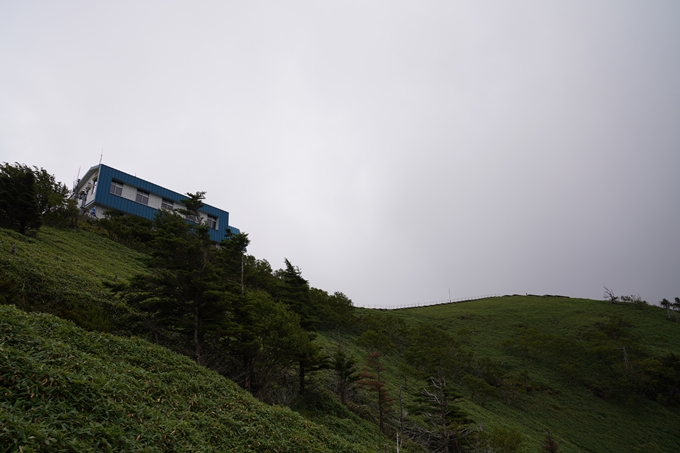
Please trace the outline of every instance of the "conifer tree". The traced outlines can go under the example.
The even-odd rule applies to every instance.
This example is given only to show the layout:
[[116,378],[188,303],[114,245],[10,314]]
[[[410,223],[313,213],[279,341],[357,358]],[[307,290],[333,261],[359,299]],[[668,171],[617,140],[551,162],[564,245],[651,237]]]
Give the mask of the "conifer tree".
[[422,324],[412,329],[410,346],[405,353],[405,358],[415,369],[426,384],[415,396],[416,403],[412,408],[412,412],[422,417],[426,421],[424,425],[413,424],[410,429],[413,438],[433,451],[448,453],[462,451],[466,438],[471,432],[470,425],[473,421],[457,406],[462,397],[451,385],[454,377],[459,375],[466,366],[459,359],[465,355],[460,352],[460,346],[454,338],[444,330],[437,327]]
[[54,175],[48,173],[45,169],[34,166],[33,170],[36,182],[36,196],[38,201],[39,209],[44,223],[51,226],[64,227],[72,227],[76,225],[78,220],[79,212],[76,199],[69,198],[70,192],[66,186],[62,183],[57,181]]
[[466,437],[471,433],[470,425],[472,421],[459,407],[457,403],[462,400],[462,396],[451,387],[444,377],[436,378],[429,378],[428,385],[420,390],[415,399],[416,404],[412,409],[413,413],[422,416],[426,422],[425,427],[414,425],[411,434],[414,439],[427,446],[433,451],[437,451],[445,453],[461,451]]
[[175,213],[160,210],[153,222],[153,238],[150,244],[151,252],[147,263],[150,273],[135,276],[130,283],[114,286],[115,290],[120,293],[141,310],[150,314],[151,318],[160,326],[188,339],[193,346],[193,354],[197,363],[205,364],[204,348],[206,335],[215,333],[224,327],[225,315],[231,307],[235,295],[230,292],[216,259],[216,251],[209,237],[207,227],[203,225],[191,225]]
[[335,374],[337,391],[340,397],[342,404],[346,404],[346,399],[348,391],[350,390],[352,386],[360,377],[355,366],[356,362],[352,358],[347,356],[342,350],[338,349],[332,358],[332,368]]
[[233,281],[238,282],[242,295],[245,294],[245,254],[247,247],[250,243],[247,233],[239,233],[237,234],[230,234],[224,239],[220,245],[220,255],[221,263],[232,277]]
[[201,219],[199,209],[204,206],[203,200],[205,199],[205,191],[200,191],[195,193],[187,193],[186,196],[188,197],[182,200],[183,208],[176,210],[180,213],[185,216],[186,219],[194,223],[199,224],[201,223]]
[[385,433],[385,423],[387,415],[392,412],[393,401],[385,387],[386,382],[385,373],[386,368],[381,361],[382,354],[378,351],[374,351],[369,354],[366,360],[366,370],[360,373],[360,379],[357,383],[359,387],[367,390],[376,394],[376,399],[379,423],[379,428],[381,432]]
[[297,355],[299,387],[300,392],[305,393],[306,374],[329,368],[328,357],[322,354],[321,348],[312,342],[316,336],[315,329],[318,319],[311,303],[309,282],[302,277],[301,271],[298,266],[293,266],[286,257],[285,262],[286,267],[276,272],[279,283],[277,289],[278,299],[299,316],[301,326],[307,332],[308,340],[303,347],[299,349]]
[[279,282],[277,290],[279,300],[290,307],[296,313],[300,316],[302,325],[306,330],[311,331],[315,330],[314,326],[317,320],[310,304],[310,289],[308,281],[302,277],[301,271],[298,266],[293,266],[289,260],[285,258],[285,269],[281,269],[276,272]]
[[[231,351],[242,358],[245,373],[242,379],[236,379],[243,383],[245,388],[269,402],[276,403],[282,403],[268,396],[271,385],[299,360],[299,354],[307,348],[309,341],[307,334],[300,326],[299,317],[283,304],[273,299],[271,295],[263,291],[246,292],[246,305],[243,311],[245,317],[239,318],[240,335],[235,336],[236,344],[232,345]],[[235,335],[229,335],[226,339],[226,344]]]
[[13,229],[24,235],[31,229],[38,229],[42,224],[41,214],[36,191],[35,175],[32,169],[27,166],[19,164],[12,165],[5,163],[0,166],[0,226]]
[[661,306],[667,309],[667,316],[669,320],[670,318],[670,310],[672,305],[671,302],[664,298],[660,303]]

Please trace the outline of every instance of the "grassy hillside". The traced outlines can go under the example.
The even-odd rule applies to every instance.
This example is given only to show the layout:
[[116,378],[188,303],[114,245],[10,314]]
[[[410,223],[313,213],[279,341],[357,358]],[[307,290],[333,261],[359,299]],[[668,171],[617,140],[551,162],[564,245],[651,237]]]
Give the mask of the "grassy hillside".
[[[43,314],[29,314],[7,306],[0,306],[0,451],[56,451],[119,450],[136,451],[394,451],[393,441],[386,439],[368,419],[376,419],[369,393],[356,395],[352,413],[327,394],[334,378],[329,370],[317,373],[311,389],[322,396],[297,408],[299,414],[284,408],[263,405],[230,381],[179,355],[136,338],[123,338],[95,331],[130,335],[124,324],[131,309],[111,298],[103,283],[145,272],[144,255],[89,231],[75,232],[44,227],[34,239],[0,228],[0,304],[12,304],[27,311],[51,313],[73,321],[77,325]],[[504,427],[522,434],[524,452],[539,452],[545,431],[550,430],[562,452],[680,452],[680,409],[664,400],[638,396],[612,377],[638,373],[635,368],[672,353],[680,356],[680,323],[669,321],[664,309],[558,297],[512,296],[470,302],[392,311],[357,309],[360,318],[375,317],[383,320],[397,348],[386,357],[388,389],[395,399],[401,386],[406,404],[422,383],[405,372],[404,350],[408,347],[409,332],[421,323],[450,333],[472,356],[476,370],[485,363],[497,367],[514,387],[502,388],[483,404],[458,377],[455,388],[465,396],[461,405],[485,432]],[[339,345],[361,365],[367,352],[355,343],[362,330],[321,333],[317,340],[331,355]],[[392,428],[396,426],[396,411],[390,415]],[[17,254],[9,253],[15,243]]]
[[[109,292],[103,287],[103,282],[124,279],[145,271],[141,260],[143,255],[91,231],[75,231],[43,227],[36,238],[24,236],[12,230],[0,229],[0,302],[16,304],[20,308],[52,313],[71,320],[86,328],[106,331],[112,328],[111,319],[120,316],[120,307],[113,305]],[[16,245],[16,254],[8,253]]]
[[[497,426],[514,429],[525,436],[525,451],[540,451],[545,432],[549,430],[557,441],[562,452],[591,452],[656,451],[671,452],[680,451],[680,410],[676,407],[668,407],[648,399],[635,397],[624,400],[599,397],[581,383],[571,379],[555,365],[560,361],[550,352],[551,342],[577,345],[613,319],[625,327],[625,331],[650,355],[659,356],[672,352],[680,356],[680,324],[668,320],[665,309],[649,306],[641,310],[630,304],[610,304],[606,302],[562,297],[508,296],[470,302],[384,312],[379,312],[381,316],[402,319],[410,326],[420,323],[441,327],[462,339],[478,359],[484,357],[501,366],[507,376],[517,376],[524,372],[526,389],[514,395],[509,403],[499,396],[491,399],[484,407],[470,398],[470,390],[460,384],[459,388],[467,397],[461,406],[476,420],[488,429]],[[397,353],[387,358],[390,368],[393,395],[397,393],[397,383],[401,382],[399,367],[401,359]],[[536,344],[527,346],[528,354],[517,348],[528,332],[533,332]],[[588,369],[596,358],[585,357],[571,363],[576,368]],[[620,363],[624,362],[623,351],[619,347]],[[347,337],[345,343],[351,342],[352,338]]]
[[352,419],[335,418],[333,430],[307,420],[287,408],[266,406],[218,374],[198,366],[191,360],[145,341],[86,331],[51,315],[26,313],[10,306],[0,306],[0,437],[0,451],[79,451],[234,451],[349,452],[382,450],[383,438],[369,425],[357,423]]
[[[23,452],[40,447],[42,451],[85,451],[89,449],[149,451],[223,451],[227,450],[288,451],[382,451],[385,439],[372,424],[358,417],[333,400],[325,402],[327,414],[314,413],[315,419],[324,424],[314,423],[287,409],[265,406],[227,379],[196,365],[190,359],[136,338],[129,339],[82,330],[67,322],[45,315],[31,315],[2,305],[0,325],[0,387],[3,391],[0,430],[0,451],[17,451],[16,439],[23,442]],[[27,237],[10,230],[0,229],[0,303],[16,305],[24,310],[55,314],[89,330],[128,333],[121,325],[130,309],[113,300],[103,282],[124,279],[146,271],[142,261],[144,255],[88,230],[73,231],[43,227],[36,237]],[[15,244],[17,253],[10,253]]]

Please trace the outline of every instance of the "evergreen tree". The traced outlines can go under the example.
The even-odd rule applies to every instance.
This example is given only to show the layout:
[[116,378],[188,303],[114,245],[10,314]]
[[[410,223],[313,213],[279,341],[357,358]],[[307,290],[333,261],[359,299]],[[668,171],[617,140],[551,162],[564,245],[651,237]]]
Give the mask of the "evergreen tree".
[[355,360],[345,354],[342,350],[338,349],[332,358],[332,368],[335,374],[336,380],[336,388],[342,404],[346,404],[347,393],[355,382],[359,380],[360,377],[355,366],[356,364]]
[[330,329],[342,326],[351,326],[354,322],[353,303],[346,295],[341,292],[336,292],[331,295],[325,291],[317,288],[311,288],[309,292],[311,308],[314,312],[318,320],[317,324],[320,329]]
[[205,191],[201,191],[194,193],[187,193],[186,196],[188,197],[182,200],[183,208],[177,210],[180,214],[184,215],[186,219],[194,223],[199,224],[201,223],[200,208],[204,206],[203,200],[205,199]]
[[5,163],[0,166],[0,226],[13,229],[24,235],[30,230],[39,229],[42,224],[41,214],[36,191],[35,175],[32,169],[27,166],[19,164],[12,165]]
[[305,391],[306,377],[309,373],[329,368],[328,357],[322,354],[321,348],[312,342],[316,336],[315,327],[318,322],[317,314],[312,306],[310,298],[310,289],[308,281],[302,277],[301,271],[297,266],[293,266],[286,257],[285,262],[286,268],[278,270],[275,274],[279,282],[277,289],[278,299],[299,316],[302,328],[307,331],[308,341],[303,348],[299,350],[297,354],[299,387],[301,394]]
[[413,413],[421,417],[425,424],[413,423],[410,429],[413,438],[433,451],[450,453],[461,451],[471,430],[470,426],[472,422],[457,404],[463,397],[450,386],[453,378],[459,376],[468,365],[462,358],[468,359],[467,355],[461,352],[460,345],[452,336],[442,329],[422,324],[413,329],[410,336],[410,343],[404,355],[407,362],[411,364],[426,384],[415,396],[416,405],[412,409]]
[[666,308],[667,312],[668,319],[670,319],[670,312],[672,304],[671,302],[664,298],[660,303],[660,305],[665,308]]
[[116,240],[124,244],[129,247],[135,247],[149,243],[153,238],[152,221],[145,218],[132,215],[127,215],[121,211],[113,209],[109,209],[105,211],[104,218],[98,221],[98,225],[106,231],[110,239]]
[[330,368],[329,357],[324,354],[322,348],[312,341],[316,338],[316,334],[312,332],[306,332],[306,341],[302,343],[301,348],[297,351],[298,374],[298,380],[300,393],[305,393],[306,385],[306,377],[311,373]]
[[250,243],[247,232],[246,233],[230,234],[224,239],[220,245],[220,254],[221,264],[232,278],[232,281],[237,282],[240,287],[241,294],[245,295],[245,254],[247,247]]
[[36,181],[36,195],[38,202],[39,210],[46,225],[61,227],[75,227],[78,221],[79,213],[76,199],[70,197],[70,191],[63,183],[56,181],[55,176],[48,173],[45,169],[33,166],[33,170]]
[[207,227],[203,225],[191,225],[175,213],[159,211],[153,223],[153,238],[150,244],[151,252],[148,260],[149,274],[136,275],[129,284],[118,285],[115,289],[141,310],[150,314],[153,320],[160,326],[188,339],[193,346],[193,355],[198,364],[205,364],[204,347],[207,335],[219,335],[219,331],[225,327],[226,315],[231,306],[236,295],[229,291],[215,257],[216,249],[209,237]]
[[245,255],[244,260],[244,276],[246,288],[253,291],[262,290],[267,292],[273,295],[277,295],[278,280],[275,276],[270,263],[264,259],[260,260],[250,255]]
[[360,379],[357,383],[359,387],[375,393],[377,398],[376,403],[378,414],[379,428],[381,432],[385,433],[385,423],[387,415],[392,412],[393,400],[390,396],[385,386],[386,382],[385,375],[386,368],[381,361],[382,354],[378,351],[374,351],[369,354],[366,360],[366,370],[360,373]]
[[309,339],[306,332],[301,328],[298,316],[281,303],[275,300],[265,291],[246,292],[246,304],[239,320],[239,335],[233,338],[237,341],[232,344],[232,353],[239,357],[244,367],[241,379],[237,379],[244,387],[264,400],[273,403],[283,403],[287,401],[278,401],[270,393],[274,383],[285,378],[286,371],[297,363],[300,355],[308,347]]
[[413,413],[422,417],[426,421],[424,425],[413,424],[411,431],[411,437],[435,452],[441,452],[445,453],[462,451],[465,444],[465,439],[471,432],[472,420],[468,418],[467,414],[460,409],[457,403],[462,400],[462,396],[453,389],[444,377],[430,378],[427,385],[415,397],[416,404],[412,409]]
[[310,289],[308,281],[302,277],[301,271],[298,266],[293,266],[286,257],[285,262],[286,267],[275,272],[279,280],[277,291],[278,299],[289,307],[300,316],[302,327],[309,331],[313,331],[317,320],[314,311],[311,306],[310,299]]

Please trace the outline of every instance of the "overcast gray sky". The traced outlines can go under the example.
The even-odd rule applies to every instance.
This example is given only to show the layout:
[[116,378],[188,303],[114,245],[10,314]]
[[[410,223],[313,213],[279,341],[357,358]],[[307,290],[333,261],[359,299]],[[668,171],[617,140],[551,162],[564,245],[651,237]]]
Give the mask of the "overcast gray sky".
[[289,1],[0,1],[0,160],[44,167],[70,186],[77,173],[97,164],[103,148],[103,163],[179,192],[207,191],[207,202],[230,212],[230,223],[251,235],[250,252],[280,268],[286,256],[316,288],[344,292],[359,306],[395,306],[449,299],[494,294],[533,293],[602,299],[604,285],[618,294],[638,293],[650,302],[680,296],[680,2],[676,1]]

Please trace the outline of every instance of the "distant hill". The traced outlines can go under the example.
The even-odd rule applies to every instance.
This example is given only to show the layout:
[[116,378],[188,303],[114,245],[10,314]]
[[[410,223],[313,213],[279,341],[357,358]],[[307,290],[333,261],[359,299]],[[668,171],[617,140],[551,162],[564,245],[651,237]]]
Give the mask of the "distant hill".
[[[386,311],[361,309],[361,315],[384,318],[388,333],[400,321],[411,327],[421,324],[440,328],[458,338],[463,348],[473,354],[473,368],[496,367],[497,391],[482,407],[479,398],[472,398],[472,390],[459,382],[456,386],[466,397],[460,405],[478,422],[488,428],[499,426],[515,430],[524,436],[524,451],[540,451],[546,432],[550,431],[558,443],[560,452],[680,452],[680,409],[677,405],[680,378],[678,362],[675,362],[675,404],[667,404],[664,395],[658,394],[658,401],[639,395],[636,384],[648,389],[662,378],[653,372],[659,367],[657,359],[680,356],[680,323],[668,319],[666,310],[656,306],[645,306],[552,296],[508,296],[481,300],[419,308]],[[392,394],[396,394],[403,375],[404,355],[397,352],[388,357]],[[653,371],[645,374],[640,370],[646,366]],[[626,354],[630,365],[626,371]]]

